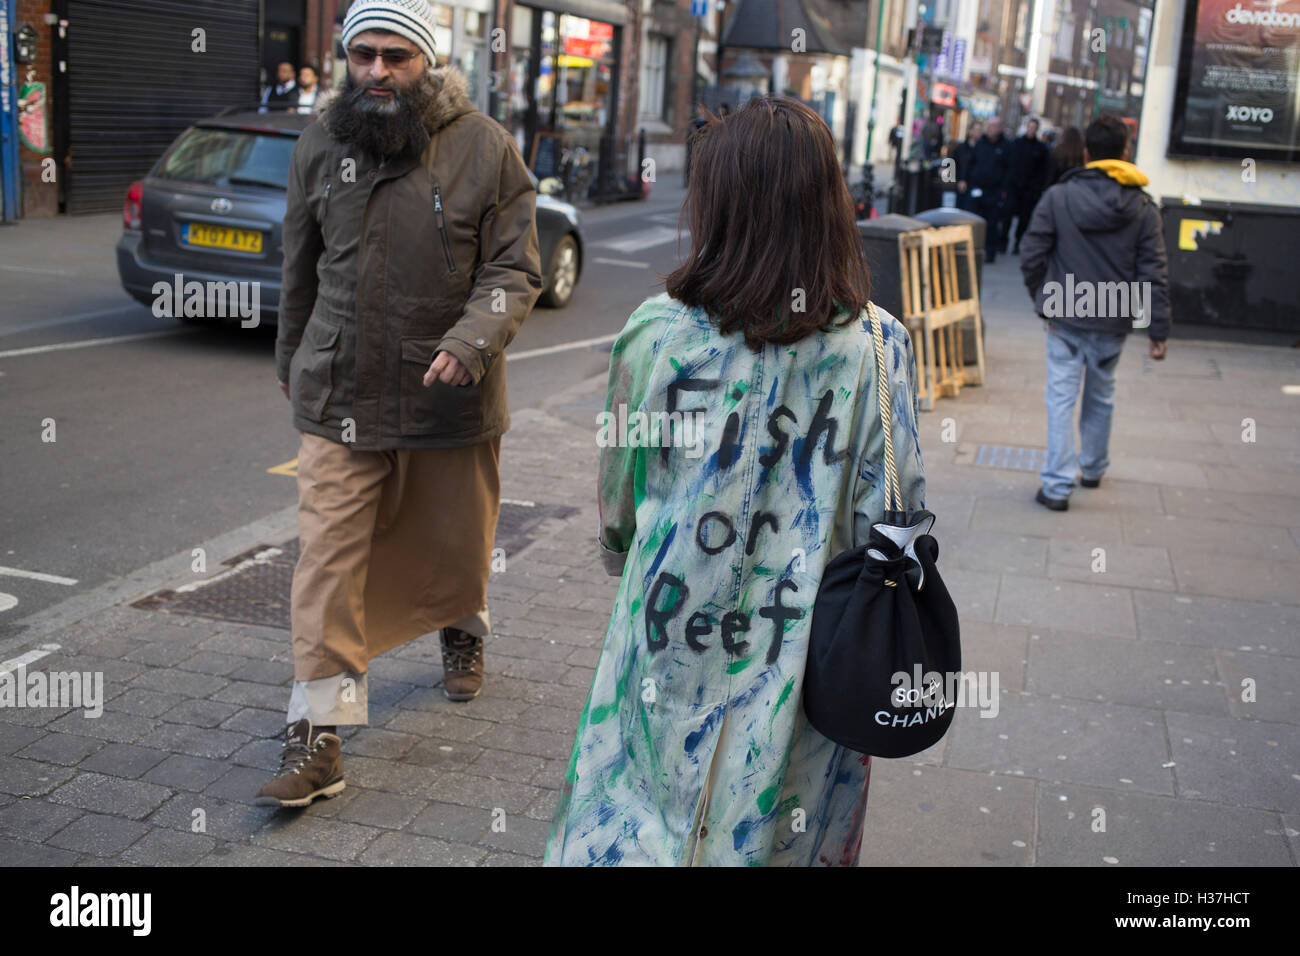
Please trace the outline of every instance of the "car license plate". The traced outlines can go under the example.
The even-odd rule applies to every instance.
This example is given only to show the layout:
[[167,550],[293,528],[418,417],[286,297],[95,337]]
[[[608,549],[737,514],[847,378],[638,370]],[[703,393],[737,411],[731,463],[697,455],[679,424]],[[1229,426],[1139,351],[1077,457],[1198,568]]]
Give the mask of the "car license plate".
[[261,231],[187,222],[182,224],[181,235],[183,244],[255,253],[262,252],[262,235]]

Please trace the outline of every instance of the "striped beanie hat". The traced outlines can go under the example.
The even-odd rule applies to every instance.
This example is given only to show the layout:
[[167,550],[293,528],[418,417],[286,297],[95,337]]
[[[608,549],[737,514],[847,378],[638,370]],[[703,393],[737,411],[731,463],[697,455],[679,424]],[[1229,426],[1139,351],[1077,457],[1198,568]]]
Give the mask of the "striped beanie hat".
[[425,0],[355,0],[349,8],[345,17],[341,41],[346,49],[356,35],[371,30],[381,30],[399,34],[414,43],[425,55],[431,68],[435,65],[434,16],[430,3]]

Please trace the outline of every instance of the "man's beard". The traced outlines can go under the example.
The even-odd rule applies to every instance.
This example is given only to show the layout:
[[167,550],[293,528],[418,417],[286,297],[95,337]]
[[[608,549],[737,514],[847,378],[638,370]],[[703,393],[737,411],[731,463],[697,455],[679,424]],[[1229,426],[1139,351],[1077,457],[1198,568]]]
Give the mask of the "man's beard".
[[[330,130],[337,139],[380,159],[397,157],[407,153],[419,156],[430,140],[425,115],[437,92],[434,82],[428,74],[422,74],[404,90],[390,83],[376,84],[368,78],[363,85],[357,85],[349,72],[341,93],[327,107],[326,119]],[[376,100],[366,92],[376,86],[395,90],[390,100]]]

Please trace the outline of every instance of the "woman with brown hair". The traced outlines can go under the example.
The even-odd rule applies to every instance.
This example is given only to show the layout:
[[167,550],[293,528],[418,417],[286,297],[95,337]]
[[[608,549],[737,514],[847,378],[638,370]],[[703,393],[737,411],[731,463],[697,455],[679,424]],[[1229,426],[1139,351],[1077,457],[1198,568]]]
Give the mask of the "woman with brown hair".
[[1084,166],[1084,138],[1078,127],[1070,126],[1062,131],[1059,141],[1049,153],[1047,186],[1055,185],[1068,170]]
[[[661,293],[637,307],[613,346],[605,412],[601,415],[598,538],[606,570],[622,576],[616,602],[579,727],[547,850],[547,864],[774,865],[856,865],[862,834],[871,759],[832,743],[807,724],[802,707],[802,685],[813,605],[824,567],[835,554],[867,540],[870,524],[884,516],[883,450],[872,334],[866,319],[870,278],[830,131],[815,113],[792,97],[757,97],[723,119],[711,114],[697,136],[685,206],[693,248]],[[923,507],[924,481],[917,432],[913,352],[905,327],[881,310],[897,466],[904,508]]]

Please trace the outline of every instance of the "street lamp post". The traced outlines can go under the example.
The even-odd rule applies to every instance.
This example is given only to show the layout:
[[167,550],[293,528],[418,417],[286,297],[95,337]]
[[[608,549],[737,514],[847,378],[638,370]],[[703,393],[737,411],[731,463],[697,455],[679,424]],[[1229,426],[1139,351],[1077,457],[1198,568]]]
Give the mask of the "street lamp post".
[[875,47],[875,57],[873,63],[873,82],[871,100],[867,124],[867,138],[864,162],[870,164],[872,145],[877,112],[877,99],[879,84],[880,57],[881,53],[883,12],[885,4],[884,0],[880,0],[877,4],[877,13]]

